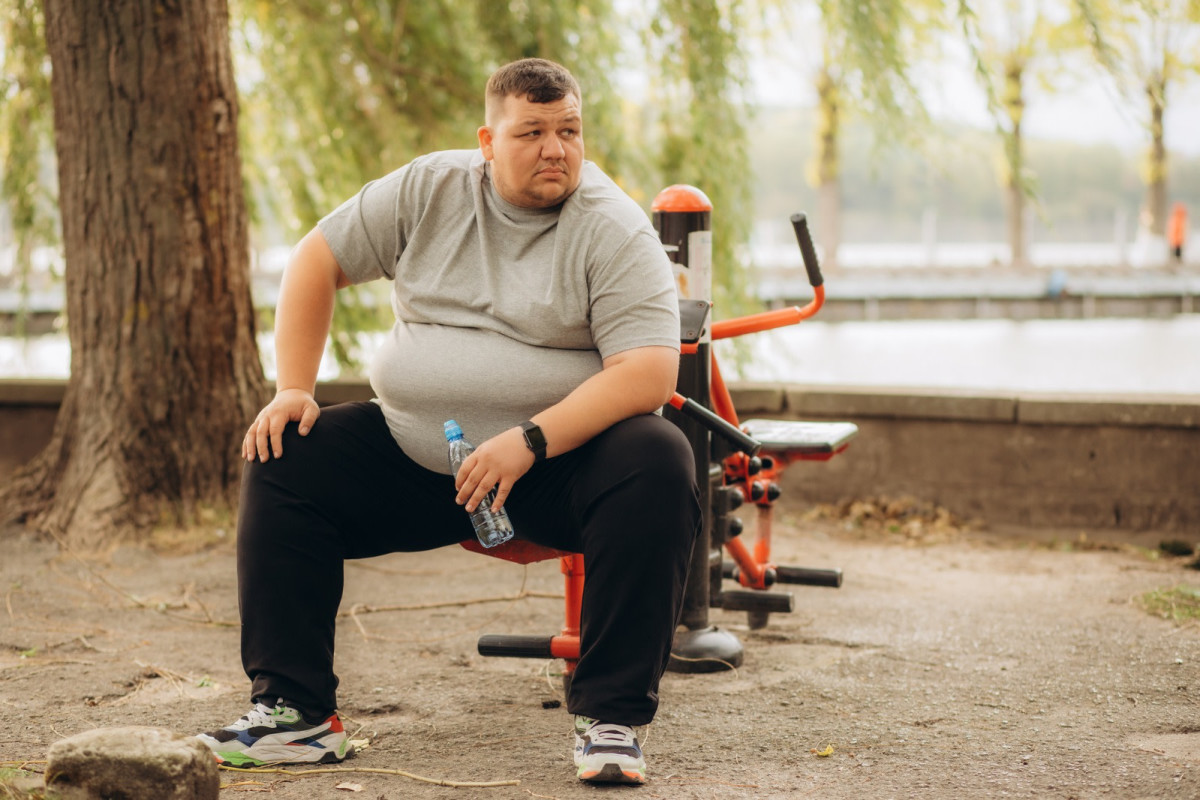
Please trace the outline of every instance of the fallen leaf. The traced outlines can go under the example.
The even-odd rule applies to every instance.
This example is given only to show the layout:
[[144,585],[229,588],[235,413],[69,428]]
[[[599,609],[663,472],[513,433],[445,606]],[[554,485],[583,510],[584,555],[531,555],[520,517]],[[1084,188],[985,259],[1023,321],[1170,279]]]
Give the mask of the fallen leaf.
[[334,787],[336,789],[357,792],[363,791],[363,786],[357,783],[343,782]]
[[831,756],[834,752],[834,748],[832,744],[830,744],[824,749],[819,751],[815,748],[813,748],[809,751],[819,757],[827,757]]

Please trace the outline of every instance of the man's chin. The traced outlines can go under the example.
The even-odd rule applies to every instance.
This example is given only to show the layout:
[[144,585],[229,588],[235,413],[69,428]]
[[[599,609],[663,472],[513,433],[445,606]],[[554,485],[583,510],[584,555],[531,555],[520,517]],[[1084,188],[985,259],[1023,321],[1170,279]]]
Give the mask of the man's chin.
[[543,190],[529,193],[526,197],[530,207],[535,208],[548,208],[562,203],[572,194],[574,188],[567,189],[560,187],[546,187]]

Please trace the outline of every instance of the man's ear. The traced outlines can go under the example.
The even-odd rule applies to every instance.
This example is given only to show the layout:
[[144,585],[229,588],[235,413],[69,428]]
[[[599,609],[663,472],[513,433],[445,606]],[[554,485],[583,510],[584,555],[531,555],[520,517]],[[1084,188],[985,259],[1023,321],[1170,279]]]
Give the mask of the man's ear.
[[489,161],[493,159],[493,147],[492,149],[493,136],[489,127],[485,125],[480,127],[477,132],[480,148],[485,159]]

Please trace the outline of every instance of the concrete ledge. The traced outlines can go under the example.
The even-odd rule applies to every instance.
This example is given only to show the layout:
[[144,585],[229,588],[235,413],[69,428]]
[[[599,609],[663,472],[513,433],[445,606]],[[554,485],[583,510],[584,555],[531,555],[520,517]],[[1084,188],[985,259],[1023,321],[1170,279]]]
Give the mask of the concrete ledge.
[[803,387],[789,386],[786,390],[786,406],[788,413],[798,416],[836,416],[850,418],[865,416],[876,418],[965,420],[978,421],[1012,422],[1016,416],[1016,398],[1012,396],[989,396],[978,393],[947,389],[929,390],[925,391],[890,387]]
[[751,383],[730,383],[730,392],[741,418],[751,414],[786,415],[797,418],[812,417],[848,419],[902,419],[951,420],[1029,424],[1143,426],[1200,428],[1200,395],[1104,395],[1053,393],[986,393],[949,389],[914,389],[906,387],[868,387]]
[[0,379],[0,406],[52,406],[56,408],[61,404],[66,386],[66,380],[50,379]]
[[[1194,535],[1200,527],[1200,396],[1108,396],[962,392],[953,390],[770,384],[733,384],[729,387],[740,417],[853,421],[861,430],[846,452],[826,463],[800,462],[789,467],[782,479],[786,504],[806,505],[849,498],[908,494],[939,503],[961,516],[981,518],[991,523],[1041,528],[1148,530]],[[49,440],[66,381],[0,381],[0,480],[38,453]],[[372,398],[372,391],[365,380],[320,383],[316,397],[323,405]]]
[[1017,404],[1017,422],[1031,424],[1043,424],[1141,426],[1200,428],[1200,397],[1183,395],[1127,396],[1104,397],[1061,395],[1020,395]]

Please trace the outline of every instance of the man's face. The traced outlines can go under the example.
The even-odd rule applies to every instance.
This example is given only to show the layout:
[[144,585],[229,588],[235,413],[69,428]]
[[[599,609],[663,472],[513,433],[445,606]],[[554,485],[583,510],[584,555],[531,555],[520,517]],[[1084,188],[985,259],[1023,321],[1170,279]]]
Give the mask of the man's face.
[[579,185],[584,154],[581,106],[579,99],[569,94],[558,100],[546,103],[532,103],[524,97],[507,96],[501,104],[489,107],[488,124],[478,129],[479,142],[484,158],[492,162],[491,178],[501,197],[508,202],[524,208],[546,208],[563,202]]

